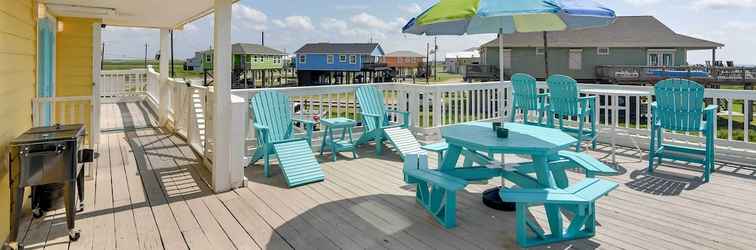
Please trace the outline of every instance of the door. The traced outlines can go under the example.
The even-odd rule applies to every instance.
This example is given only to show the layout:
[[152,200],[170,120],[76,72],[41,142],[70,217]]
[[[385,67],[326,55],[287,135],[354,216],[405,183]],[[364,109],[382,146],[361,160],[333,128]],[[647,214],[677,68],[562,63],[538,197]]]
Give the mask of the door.
[[56,33],[55,26],[56,21],[50,17],[46,17],[39,20],[38,25],[38,37],[37,46],[38,54],[37,63],[38,73],[37,90],[38,104],[36,112],[38,112],[35,122],[35,126],[50,126],[53,121],[53,104],[51,100],[55,92],[55,76],[54,72],[55,54],[55,37]]

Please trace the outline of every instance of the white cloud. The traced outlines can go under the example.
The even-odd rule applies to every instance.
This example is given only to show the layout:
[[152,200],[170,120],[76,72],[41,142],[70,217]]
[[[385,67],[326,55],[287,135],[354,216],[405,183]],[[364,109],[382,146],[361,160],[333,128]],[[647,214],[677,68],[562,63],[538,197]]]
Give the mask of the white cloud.
[[413,14],[411,15],[419,14],[422,10],[419,4],[415,3],[410,3],[412,4],[403,5],[399,6],[401,10],[407,13],[408,14]]
[[705,9],[727,9],[750,8],[756,8],[756,0],[697,0],[693,2],[693,6],[698,8]]
[[662,1],[663,0],[625,0],[623,1],[634,6],[640,6],[645,7],[650,6],[654,4],[656,4]]
[[745,22],[741,21],[730,21],[726,23],[725,22],[724,28],[729,30],[740,31],[751,31],[756,30],[756,23]]
[[266,14],[256,9],[250,7],[243,4],[237,4],[232,7],[233,25],[236,30],[243,29],[250,29],[258,31],[265,30],[268,18]]
[[377,29],[386,30],[390,29],[391,27],[388,23],[381,19],[377,17],[364,12],[360,13],[351,17],[351,22],[357,25],[369,28]]
[[315,28],[310,17],[306,16],[289,16],[281,20],[273,20],[273,24],[280,28],[296,30],[301,31],[311,31],[315,30]]

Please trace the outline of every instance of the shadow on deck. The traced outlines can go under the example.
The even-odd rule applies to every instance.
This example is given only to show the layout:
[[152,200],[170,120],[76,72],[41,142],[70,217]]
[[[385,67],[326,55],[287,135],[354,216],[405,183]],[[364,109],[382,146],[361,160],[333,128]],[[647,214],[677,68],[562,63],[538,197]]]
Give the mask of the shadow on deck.
[[[85,211],[79,214],[76,225],[82,229],[81,240],[69,243],[61,211],[54,211],[40,219],[25,219],[20,237],[29,249],[45,248],[76,249],[235,249],[516,249],[514,213],[491,210],[481,203],[481,192],[502,183],[499,179],[473,184],[458,194],[458,227],[450,230],[443,229],[415,202],[414,187],[403,182],[401,159],[389,149],[381,157],[374,154],[374,146],[360,147],[357,160],[345,152],[333,163],[328,153],[318,158],[326,175],[325,181],[288,189],[274,160],[271,178],[262,177],[262,163],[244,169],[248,186],[216,195],[203,180],[209,176],[198,158],[183,140],[159,128],[140,128],[138,124],[153,124],[152,116],[138,104],[114,104],[104,115],[130,129],[104,133],[96,149],[100,157],[88,168]],[[756,167],[723,163],[718,165],[710,183],[700,183],[701,171],[696,167],[667,161],[650,176],[644,171],[647,163],[637,151],[622,148],[617,155],[619,175],[600,177],[620,183],[620,187],[597,203],[597,237],[541,247],[552,249],[588,249],[603,248],[626,249],[716,249],[751,248],[756,245],[754,221],[756,216],[751,204],[756,204]],[[545,222],[545,211],[534,207],[529,212],[536,221]],[[608,146],[602,145],[597,151],[590,151],[595,157],[606,159]],[[580,172],[569,172],[571,182],[584,178]],[[526,160],[507,155],[507,162]],[[430,165],[436,165],[432,157]]]

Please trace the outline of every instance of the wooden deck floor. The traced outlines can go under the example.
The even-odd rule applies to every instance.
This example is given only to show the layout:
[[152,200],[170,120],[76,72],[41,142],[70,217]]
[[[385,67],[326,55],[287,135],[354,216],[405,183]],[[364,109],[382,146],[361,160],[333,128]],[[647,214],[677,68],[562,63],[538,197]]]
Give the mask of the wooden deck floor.
[[[225,193],[215,195],[201,179],[205,172],[185,141],[157,129],[143,128],[133,130],[104,133],[97,148],[99,155],[86,181],[86,208],[78,217],[77,226],[83,230],[81,240],[68,242],[62,211],[55,211],[40,219],[25,218],[19,238],[30,249],[306,249],[515,249],[514,214],[487,209],[479,200],[482,191],[497,184],[499,180],[473,185],[459,194],[458,229],[444,230],[415,203],[413,189],[402,182],[400,158],[388,151],[384,157],[375,157],[372,146],[360,148],[360,158],[342,157],[335,163],[328,157],[321,161],[327,177],[326,181],[291,189],[285,188],[277,167],[272,178],[262,177],[260,166],[246,169],[249,186]],[[701,173],[668,164],[652,176],[644,174],[645,162],[638,162],[638,156],[619,156],[621,175],[605,178],[621,183],[620,188],[598,202],[597,237],[543,247],[563,249],[623,248],[630,249],[752,249],[756,244],[756,167],[720,164],[710,183],[704,184],[697,181]],[[139,120],[149,116],[129,105],[122,105],[107,111],[112,116],[122,116],[121,121]],[[532,216],[542,220],[545,214],[540,209],[531,209]],[[570,178],[577,179],[582,176],[572,172]],[[600,158],[605,153],[593,152]]]

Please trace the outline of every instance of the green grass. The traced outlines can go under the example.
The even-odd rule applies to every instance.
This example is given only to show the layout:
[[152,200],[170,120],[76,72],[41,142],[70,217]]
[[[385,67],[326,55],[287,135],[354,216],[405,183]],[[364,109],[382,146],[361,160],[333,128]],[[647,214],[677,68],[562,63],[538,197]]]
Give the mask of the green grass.
[[[103,63],[103,70],[120,70],[141,69],[145,68],[144,64],[144,60],[138,59],[131,59],[127,60],[105,60]],[[184,60],[174,60],[174,66],[175,78],[202,78],[202,73],[198,72],[190,71],[185,71],[183,68]],[[152,65],[156,71],[159,71],[159,62],[155,60],[148,60],[147,63],[148,65]]]

